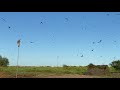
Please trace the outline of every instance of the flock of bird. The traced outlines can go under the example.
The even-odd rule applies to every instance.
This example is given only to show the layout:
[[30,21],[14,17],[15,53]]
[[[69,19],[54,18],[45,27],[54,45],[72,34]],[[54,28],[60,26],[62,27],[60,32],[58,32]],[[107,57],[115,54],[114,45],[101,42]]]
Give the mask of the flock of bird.
[[[102,43],[102,40],[100,40],[97,42],[93,41],[92,44],[94,44],[98,43],[98,44]],[[1,17],[0,18],[4,23],[7,23],[7,20]],[[69,19],[71,18],[66,17],[64,18],[65,22],[69,22]],[[18,39],[17,43],[19,48],[20,45],[20,42],[21,38],[19,39]],[[9,30],[12,30],[10,25],[7,26]],[[42,21],[40,21],[40,24],[44,24],[44,22]],[[34,43],[36,42],[30,41],[28,42],[30,43]],[[84,57],[84,55],[82,53],[80,57]],[[110,14],[108,13],[105,15],[110,16]],[[94,50],[95,49],[90,50],[93,52]],[[120,15],[120,14],[114,14],[116,15]],[[116,43],[118,41],[113,41]],[[100,57],[102,57],[101,55]],[[53,35],[53,37],[54,37],[54,36]],[[78,57],[78,54],[77,55]]]
[[[7,24],[7,20],[1,17],[0,18],[3,22]],[[8,29],[11,30],[12,30],[10,25],[7,25]],[[66,17],[65,20],[67,22],[70,20]],[[17,44],[18,44],[18,43],[19,41],[19,44],[21,39],[18,39]],[[40,24],[44,24],[43,20],[42,22],[41,20]],[[30,43],[34,43],[36,42],[30,41],[28,42]],[[14,30],[17,34],[21,32],[16,32],[16,30]],[[54,37],[53,34],[52,37]],[[25,40],[25,42],[26,42],[26,41]],[[19,46],[20,45],[18,45],[18,46]]]
[[[22,34],[21,33],[16,31],[16,30],[11,29],[12,26],[8,25],[7,25],[8,29],[12,31],[12,30],[18,34]],[[2,18],[0,18],[3,22],[7,24],[7,21],[6,19]],[[22,38],[18,39],[17,43],[19,48],[20,44],[20,41],[21,39]],[[29,43],[35,43],[33,41],[29,41]],[[43,24],[43,22],[40,23]],[[18,43],[19,41],[19,45]]]

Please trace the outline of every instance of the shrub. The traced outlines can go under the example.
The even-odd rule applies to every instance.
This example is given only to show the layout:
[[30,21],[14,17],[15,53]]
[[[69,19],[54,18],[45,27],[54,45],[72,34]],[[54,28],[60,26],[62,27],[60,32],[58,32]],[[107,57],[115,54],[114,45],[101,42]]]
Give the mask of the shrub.
[[0,66],[8,66],[9,65],[9,61],[8,58],[0,56]]
[[84,74],[93,75],[105,75],[109,74],[109,69],[108,65],[93,65],[91,62],[88,66],[88,69],[86,73]]
[[96,66],[94,64],[90,63],[88,66],[88,68],[94,68]]
[[70,66],[68,66],[64,64],[63,63],[63,67],[66,67],[64,68],[68,67]]
[[117,70],[120,70],[120,60],[117,60],[112,62],[111,61],[110,66],[111,66]]

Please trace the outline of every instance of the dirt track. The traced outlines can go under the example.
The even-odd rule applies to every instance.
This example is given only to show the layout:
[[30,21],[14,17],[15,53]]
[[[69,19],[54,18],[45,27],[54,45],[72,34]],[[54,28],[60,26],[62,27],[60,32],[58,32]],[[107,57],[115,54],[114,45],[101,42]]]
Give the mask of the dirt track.
[[[56,75],[54,74],[44,75],[46,74],[41,74],[36,76],[34,75],[18,75],[18,78],[100,78],[97,76],[92,76],[86,75],[72,74]],[[16,78],[14,74],[14,77],[12,74],[12,76],[5,73],[0,72],[0,78]]]
[[82,75],[76,75],[78,74],[74,75],[70,74],[71,75],[67,75],[55,76],[49,76],[45,78],[100,78],[98,76],[94,76]]

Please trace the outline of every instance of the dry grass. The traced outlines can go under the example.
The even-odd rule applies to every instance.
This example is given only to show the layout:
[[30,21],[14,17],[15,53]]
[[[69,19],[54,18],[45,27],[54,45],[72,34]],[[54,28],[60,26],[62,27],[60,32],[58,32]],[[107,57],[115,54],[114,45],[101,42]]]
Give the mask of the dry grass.
[[[120,78],[120,73],[112,73],[108,75],[104,76],[106,75],[84,75],[87,70],[87,67],[19,67],[18,78]],[[0,78],[16,78],[16,67],[10,66],[8,67],[0,67]],[[112,68],[112,72],[114,71]]]

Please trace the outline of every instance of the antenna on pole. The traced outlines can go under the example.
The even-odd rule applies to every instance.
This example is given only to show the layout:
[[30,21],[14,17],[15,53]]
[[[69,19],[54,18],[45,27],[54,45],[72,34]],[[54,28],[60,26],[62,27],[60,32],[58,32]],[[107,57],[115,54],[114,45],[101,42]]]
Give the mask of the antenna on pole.
[[18,52],[17,61],[16,74],[16,79],[18,76],[18,65],[19,57],[19,53],[20,41],[21,40],[20,38],[17,42],[18,46]]

